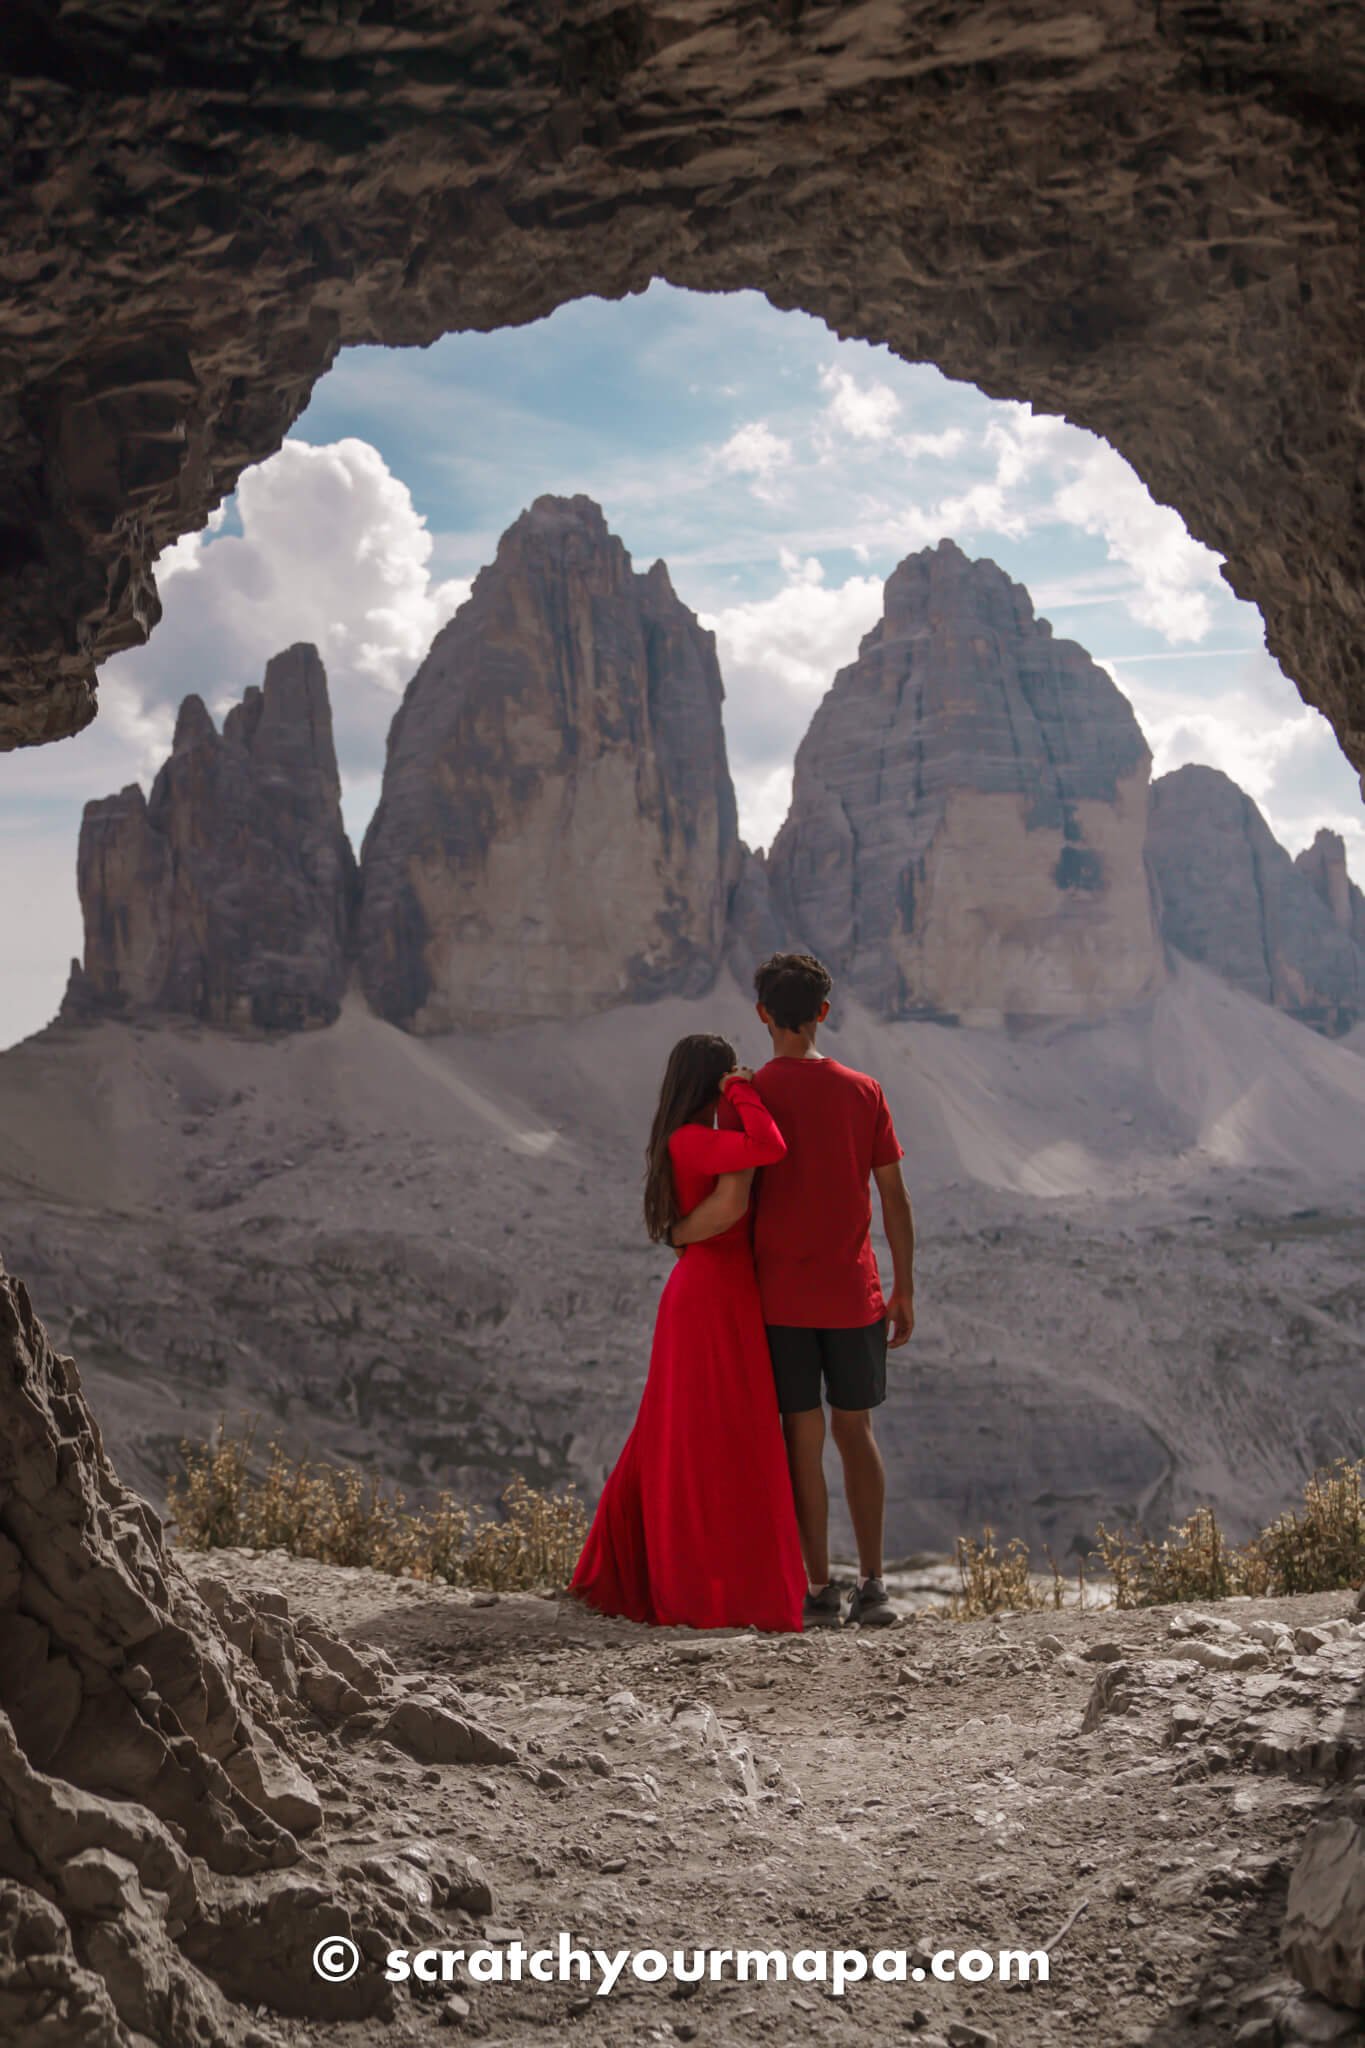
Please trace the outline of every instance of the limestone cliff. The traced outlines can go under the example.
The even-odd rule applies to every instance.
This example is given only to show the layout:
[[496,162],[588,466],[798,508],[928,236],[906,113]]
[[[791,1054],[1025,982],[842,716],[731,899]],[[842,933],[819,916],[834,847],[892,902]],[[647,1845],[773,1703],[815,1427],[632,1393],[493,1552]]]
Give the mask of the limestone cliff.
[[1325,827],[1319,829],[1311,845],[1295,856],[1295,867],[1310,883],[1331,914],[1338,927],[1349,934],[1358,948],[1365,950],[1365,895],[1349,875],[1345,847],[1341,835]]
[[146,799],[138,785],[85,807],[78,852],[78,883],[85,929],[84,962],[75,965],[62,1012],[67,1019],[148,1011],[172,1012],[233,1029],[297,1029],[333,1020],[346,980],[348,924],[354,897],[355,863],[341,821],[338,775],[325,673],[316,649],[302,642],[271,659],[262,688],[252,687],[228,713],[220,735],[199,696],[187,695],[180,708],[172,749]]
[[796,755],[792,808],[767,862],[776,911],[859,997],[885,1016],[926,1015],[989,1023],[1008,1017],[1094,1016],[1138,1002],[1161,986],[1165,967],[1143,855],[1150,756],[1130,706],[1108,676],[1074,643],[1055,640],[1023,590],[990,561],[972,561],[947,540],[906,559],[887,581],[883,616],[833,683]]
[[1333,1036],[1348,1030],[1365,1009],[1365,954],[1340,915],[1353,909],[1345,889],[1332,907],[1331,871],[1321,842],[1336,837],[1325,833],[1297,865],[1277,841],[1253,801],[1229,777],[1207,766],[1190,764],[1158,779],[1153,786],[1148,852],[1161,893],[1163,931],[1171,943],[1239,987]]
[[590,499],[545,496],[517,520],[415,676],[391,729],[381,800],[364,843],[357,951],[366,993],[380,1015],[422,1033],[593,1012],[620,1002],[709,988],[724,945],[726,905],[741,859],[721,721],[722,686],[713,640],[675,595],[662,562],[640,575]]

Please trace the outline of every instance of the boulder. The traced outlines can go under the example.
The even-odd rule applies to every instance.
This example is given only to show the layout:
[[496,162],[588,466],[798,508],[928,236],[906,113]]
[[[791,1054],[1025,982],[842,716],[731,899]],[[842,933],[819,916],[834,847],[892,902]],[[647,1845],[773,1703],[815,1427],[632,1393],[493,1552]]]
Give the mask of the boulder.
[[1291,1876],[1281,1946],[1288,1965],[1306,1987],[1334,2004],[1357,2010],[1365,2005],[1365,1828],[1358,1819],[1343,1815],[1317,1822],[1308,1832]]

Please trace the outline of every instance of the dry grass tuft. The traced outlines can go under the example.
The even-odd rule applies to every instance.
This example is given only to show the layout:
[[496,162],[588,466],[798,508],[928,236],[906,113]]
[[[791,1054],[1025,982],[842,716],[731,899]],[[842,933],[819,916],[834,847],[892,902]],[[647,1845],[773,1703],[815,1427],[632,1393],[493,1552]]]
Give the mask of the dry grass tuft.
[[1098,1528],[1095,1550],[1113,1582],[1116,1606],[1129,1608],[1178,1602],[1215,1600],[1233,1595],[1278,1596],[1347,1589],[1365,1582],[1365,1460],[1341,1460],[1314,1473],[1306,1483],[1302,1509],[1286,1511],[1244,1546],[1228,1545],[1211,1508],[1202,1507],[1162,1542]]
[[954,1618],[967,1620],[1008,1611],[1026,1611],[1063,1606],[1062,1579],[1049,1553],[1053,1582],[1049,1591],[1039,1588],[1032,1573],[1028,1548],[1019,1537],[1010,1539],[1001,1551],[996,1545],[994,1529],[985,1525],[980,1544],[968,1537],[958,1537],[955,1556],[960,1590],[951,1597],[949,1610]]
[[588,1531],[584,1509],[572,1491],[556,1495],[538,1491],[518,1476],[504,1492],[501,1520],[442,1493],[431,1508],[408,1509],[402,1491],[386,1492],[377,1480],[351,1469],[294,1460],[272,1442],[263,1476],[252,1477],[254,1431],[233,1438],[220,1420],[215,1437],[207,1443],[182,1445],[186,1476],[168,1488],[168,1508],[180,1545],[199,1552],[221,1547],[280,1548],[302,1557],[489,1590],[531,1590],[566,1584]]

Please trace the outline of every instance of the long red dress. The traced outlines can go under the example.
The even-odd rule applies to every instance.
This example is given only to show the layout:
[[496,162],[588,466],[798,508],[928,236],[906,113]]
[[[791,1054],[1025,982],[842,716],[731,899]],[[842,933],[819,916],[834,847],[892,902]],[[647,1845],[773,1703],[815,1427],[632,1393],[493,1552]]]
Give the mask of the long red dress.
[[[805,1580],[788,1469],[751,1248],[748,1213],[726,1231],[684,1250],[662,1291],[648,1375],[635,1425],[605,1487],[569,1589],[598,1611],[649,1623],[707,1628],[747,1626],[776,1631],[800,1631]],[[684,1216],[711,1191],[720,1175],[772,1163],[786,1152],[782,1136],[752,1086],[736,1080],[722,1099],[721,1116],[740,1130],[690,1122],[672,1134],[669,1147],[678,1207]]]

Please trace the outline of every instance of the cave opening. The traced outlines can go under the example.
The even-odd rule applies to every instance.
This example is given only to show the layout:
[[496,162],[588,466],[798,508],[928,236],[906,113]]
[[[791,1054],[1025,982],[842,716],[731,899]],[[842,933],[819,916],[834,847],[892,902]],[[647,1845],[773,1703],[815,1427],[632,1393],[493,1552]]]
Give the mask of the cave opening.
[[[41,918],[47,868],[34,808],[65,779],[69,803],[100,669],[112,677],[156,622],[153,564],[179,546],[175,575],[209,582],[205,517],[274,457],[347,345],[420,345],[526,323],[597,291],[615,302],[661,277],[702,292],[762,290],[787,309],[1106,436],[1260,608],[1274,657],[1365,768],[1361,691],[1359,25],[1346,9],[20,4],[0,24],[8,113],[0,349],[0,744],[5,902]],[[307,825],[310,791],[328,797],[303,721],[317,676],[298,654],[259,695],[185,720],[182,777],[147,821],[130,795],[87,851],[95,923],[120,971],[158,961],[227,1028],[183,1012],[70,1020],[0,1054],[0,1242],[81,1364],[54,1354],[21,1286],[0,1275],[5,1663],[0,1771],[15,1815],[4,1992],[14,2028],[249,2039],[262,2005],[318,2019],[390,2017],[380,1981],[314,1981],[340,1918],[373,1954],[430,1937],[422,1899],[485,1917],[494,1891],[468,1847],[488,1840],[500,1910],[556,1925],[565,1881],[542,1856],[562,1794],[599,1867],[574,1881],[603,1938],[637,1927],[640,1882],[689,1927],[695,1884],[593,1801],[582,1717],[498,1783],[494,1817],[426,1782],[452,1756],[513,1760],[570,1665],[619,1684],[621,1646],[580,1643],[522,1693],[498,1621],[461,1612],[450,1646],[491,1704],[451,1687],[423,1613],[426,1683],[403,1700],[379,1660],[213,1559],[196,1587],[107,1463],[85,1397],[144,1493],[233,1396],[293,1430],[296,1448],[473,1493],[511,1472],[601,1474],[637,1388],[653,1276],[638,1241],[640,1018],[751,1027],[739,986],[690,995],[684,889],[643,952],[675,984],[642,1004],[464,1034],[409,1029],[442,977],[393,976],[401,1028],[352,1003],[324,1030],[309,1022],[319,922],[292,912],[348,878],[330,813],[323,834],[258,838],[254,791]],[[909,1426],[888,1421],[904,1559],[987,1518],[1058,1552],[1116,1514],[1160,1528],[1198,1495],[1242,1534],[1294,1496],[1301,1475],[1358,1440],[1360,1104],[1344,1012],[1320,1002],[1322,949],[1353,928],[1354,898],[1330,846],[1304,869],[1252,817],[1249,774],[1286,810],[1299,772],[1273,776],[1280,715],[1249,705],[1239,717],[1249,766],[1230,790],[1173,765],[1144,845],[1173,916],[1164,987],[1121,1015],[1019,1022],[1016,984],[975,985],[950,1030],[906,1012],[999,951],[977,889],[925,926],[942,878],[993,865],[1018,900],[1012,939],[1066,930],[1068,974],[1027,981],[1031,1003],[1072,984],[1116,876],[1137,886],[1132,741],[1036,812],[1071,889],[1002,836],[997,789],[970,786],[926,842],[889,846],[844,779],[833,739],[787,867],[788,901],[864,990],[839,1021],[848,1056],[896,1072],[926,1194],[925,1304]],[[1042,1842],[1029,1933],[1058,1924],[1075,2024],[1150,2030],[1227,2012],[1227,1864],[1209,1865],[1231,1755],[1266,1766],[1238,1810],[1238,1949],[1267,2039],[1350,2023],[1284,1992],[1278,1879],[1297,1851],[1304,1760],[1355,1710],[1339,1592],[1292,1611],[1298,1634],[1233,1628],[1244,1670],[1293,1654],[1297,1700],[1260,1713],[1225,1651],[1197,1639],[1195,1695],[1216,1683],[1219,1714],[1171,1707],[1153,1633],[1061,1617],[1067,1642],[1125,1661],[1090,1670],[1074,1658],[1020,1665],[992,1622],[984,1658],[929,1650],[930,1675],[962,1690],[904,1686],[883,1700],[902,1763],[907,1736],[1055,1808],[1058,1715],[1085,1717],[1088,1747],[1150,1750],[1094,1876],[1135,1901],[1115,1948],[1115,1916],[1045,1896],[1076,1881]],[[839,1903],[841,1869],[806,1858],[820,1815],[904,1875],[908,1842],[953,1893],[980,1865],[910,1771],[850,1810],[830,1742],[877,1740],[865,1686],[772,1662],[758,1713],[789,1702],[803,1798],[752,1804],[783,1891]],[[1319,1910],[1362,1851],[1349,1816],[1314,1829],[1290,1886],[1283,1956],[1308,1992],[1359,2005],[1358,1926]],[[199,912],[233,910],[231,879],[189,825],[232,816],[238,861],[277,882],[285,912],[225,979],[200,974]],[[392,925],[410,965],[436,922],[471,947],[497,931],[497,902],[413,889]],[[1056,677],[1035,644],[997,736],[999,761],[1054,735]],[[156,762],[169,737],[159,701],[113,687],[86,739]],[[662,1749],[677,1676],[630,1669],[642,1713],[592,1723],[619,1760],[656,1724]],[[792,616],[860,573],[797,555],[749,605],[777,596]],[[673,846],[695,840],[699,758],[668,719]],[[635,593],[638,637],[699,651],[657,581]],[[749,1926],[749,1867],[707,1842],[722,1914]],[[958,751],[911,741],[900,765],[917,806]],[[772,912],[771,875],[743,871],[728,898],[752,938]],[[699,1767],[657,1785],[661,1820],[692,1825]],[[955,676],[979,692],[989,634],[960,635]],[[1006,2000],[974,1986],[972,2034],[1013,2024]],[[544,2024],[539,1989],[501,2002],[494,2025]],[[327,1891],[276,1877],[310,1838]],[[564,1400],[563,1358],[590,1367],[595,1405]],[[361,1787],[384,1832],[353,1860]],[[881,933],[934,939],[885,970]],[[467,789],[448,846],[492,815]],[[544,948],[534,906],[504,961]],[[630,503],[604,506],[641,567]],[[921,677],[892,677],[887,701],[923,702]]]

